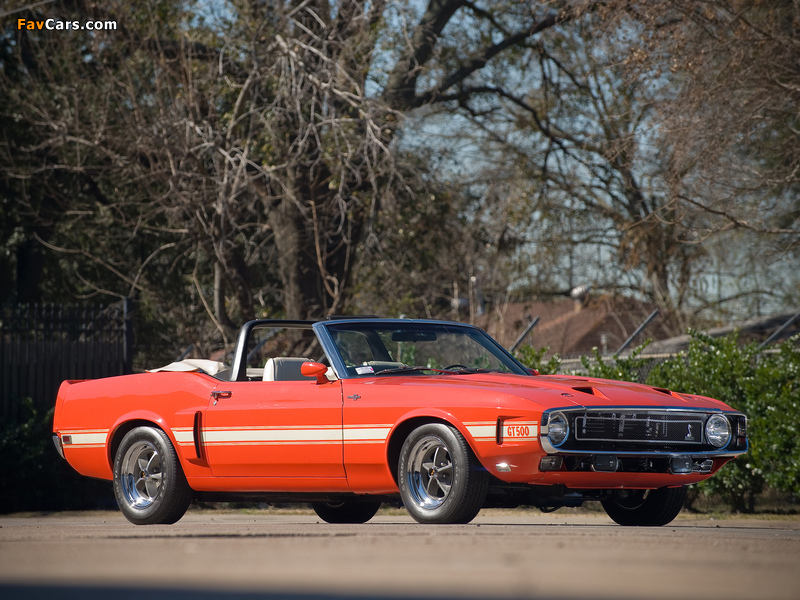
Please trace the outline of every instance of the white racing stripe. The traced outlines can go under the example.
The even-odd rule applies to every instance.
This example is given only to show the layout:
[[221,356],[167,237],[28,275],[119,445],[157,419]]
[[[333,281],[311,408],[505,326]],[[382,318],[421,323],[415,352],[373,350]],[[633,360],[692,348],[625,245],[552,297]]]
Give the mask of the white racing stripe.
[[101,433],[71,434],[72,438],[72,445],[102,444],[106,441],[107,433]]
[[108,429],[84,429],[82,430],[69,430],[59,432],[63,444],[64,436],[69,436],[69,443],[64,444],[65,447],[90,448],[104,447],[108,434]]
[[217,445],[250,443],[251,444],[290,443],[342,443],[342,429],[290,429],[207,429],[203,431],[203,439],[205,443]]
[[177,443],[182,444],[194,444],[194,437],[193,428],[173,428],[172,431]]
[[[296,426],[279,428],[275,427],[207,428],[202,431],[203,443],[213,445],[235,445],[250,444],[254,445],[295,444],[368,444],[385,443],[392,429],[390,424],[366,424],[361,426],[353,425],[342,428],[335,426],[309,427]],[[62,431],[60,436],[71,435],[71,446],[85,448],[105,445],[109,430],[94,430],[82,430]],[[538,432],[537,422],[505,421],[503,428],[503,438],[509,441],[524,441],[536,439]],[[465,422],[466,429],[475,440],[482,441],[495,440],[497,433],[497,423],[493,421]],[[182,446],[194,443],[194,430],[189,427],[176,427],[171,430],[176,442]],[[516,427],[511,435],[510,426]]]
[[391,430],[391,426],[386,425],[382,426],[373,426],[349,427],[344,429],[344,439],[345,443],[376,443],[385,442]]
[[472,437],[476,440],[484,441],[489,440],[495,440],[497,433],[497,423],[495,421],[490,422],[465,423],[466,428]]

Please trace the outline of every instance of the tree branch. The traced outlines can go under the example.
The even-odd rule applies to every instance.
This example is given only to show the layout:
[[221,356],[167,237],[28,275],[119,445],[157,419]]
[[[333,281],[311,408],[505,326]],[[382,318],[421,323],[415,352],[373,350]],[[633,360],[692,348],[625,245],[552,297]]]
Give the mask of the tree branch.
[[727,211],[715,209],[700,202],[684,195],[679,195],[678,198],[687,202],[697,207],[706,212],[722,217],[727,220],[736,228],[741,228],[760,233],[782,235],[788,234],[791,235],[800,235],[800,230],[779,228],[764,228],[753,225],[733,215]]
[[576,13],[572,7],[566,7],[558,11],[552,11],[543,19],[533,23],[528,27],[517,32],[507,37],[500,42],[486,48],[478,55],[464,62],[462,66],[446,77],[435,88],[415,96],[412,106],[417,107],[436,101],[438,96],[443,92],[464,81],[471,75],[481,69],[493,58],[504,51],[547,29],[551,28],[572,18]]

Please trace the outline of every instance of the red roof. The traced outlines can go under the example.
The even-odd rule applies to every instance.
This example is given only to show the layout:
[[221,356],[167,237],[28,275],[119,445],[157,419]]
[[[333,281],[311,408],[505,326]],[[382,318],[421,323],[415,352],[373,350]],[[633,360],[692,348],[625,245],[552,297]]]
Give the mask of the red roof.
[[[566,297],[544,302],[511,303],[498,307],[476,319],[475,324],[483,328],[506,348],[511,348],[533,318],[539,317],[539,322],[523,343],[538,348],[549,347],[549,354],[557,353],[563,357],[589,354],[594,346],[603,350],[603,336],[608,353],[616,351],[653,310],[654,306],[628,298],[601,297],[591,299],[583,305]],[[633,341],[633,346],[640,344],[647,339],[663,339],[671,335],[659,316]]]

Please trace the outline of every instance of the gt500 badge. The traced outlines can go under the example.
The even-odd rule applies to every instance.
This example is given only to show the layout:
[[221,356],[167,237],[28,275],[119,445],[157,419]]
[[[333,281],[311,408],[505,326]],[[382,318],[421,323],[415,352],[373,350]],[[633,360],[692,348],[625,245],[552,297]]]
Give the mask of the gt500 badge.
[[515,421],[511,422],[506,422],[503,427],[503,434],[504,438],[512,439],[516,441],[531,440],[536,439],[538,432],[538,422],[530,422]]

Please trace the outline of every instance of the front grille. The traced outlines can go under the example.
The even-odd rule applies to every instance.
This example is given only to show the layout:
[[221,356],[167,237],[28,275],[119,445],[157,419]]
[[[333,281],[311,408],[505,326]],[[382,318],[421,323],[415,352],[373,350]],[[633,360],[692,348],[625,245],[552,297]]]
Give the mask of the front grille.
[[575,440],[579,442],[625,442],[649,444],[666,444],[699,445],[703,444],[703,432],[705,415],[675,412],[654,412],[638,411],[636,412],[594,412],[576,415],[573,423]]

